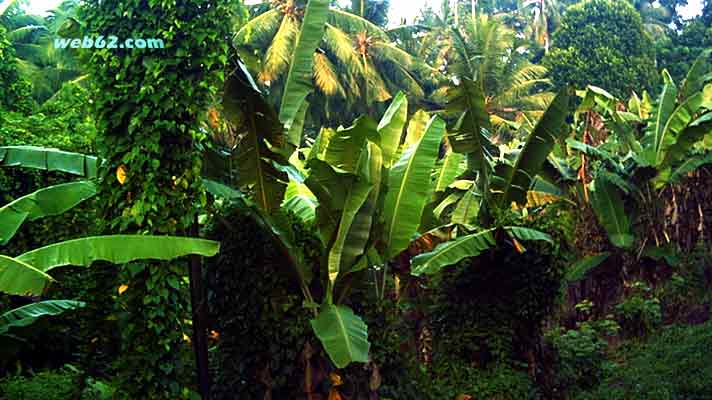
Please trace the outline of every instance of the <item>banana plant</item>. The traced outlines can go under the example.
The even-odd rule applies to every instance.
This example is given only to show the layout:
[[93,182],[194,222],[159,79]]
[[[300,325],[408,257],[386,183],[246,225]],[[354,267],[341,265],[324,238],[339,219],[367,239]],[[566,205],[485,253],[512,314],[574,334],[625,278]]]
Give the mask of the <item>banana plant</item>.
[[[0,292],[26,296],[42,294],[48,283],[55,281],[48,272],[58,267],[69,265],[89,267],[96,261],[100,260],[118,264],[145,259],[171,260],[175,258],[193,254],[212,256],[218,252],[220,243],[208,240],[182,237],[130,235],[109,235],[83,238],[61,242],[30,251],[15,257],[0,254]],[[15,200],[0,208],[0,245],[6,244],[15,234],[20,226],[27,220],[33,221],[43,217],[62,213],[96,194],[96,185],[89,180],[73,182],[47,187]],[[95,178],[97,166],[100,162],[96,157],[44,148],[28,146],[0,147],[0,167],[26,167],[51,171],[61,171],[87,178]],[[0,316],[0,341],[11,340],[14,344],[10,347],[15,348],[18,341],[23,342],[17,330],[28,326],[42,317],[57,315],[65,311],[81,307],[84,303],[68,300],[56,300],[35,303],[9,311]]]
[[[536,182],[536,176],[543,171],[548,157],[556,143],[564,138],[569,132],[566,122],[570,100],[569,88],[560,91],[539,120],[521,149],[510,154],[504,154],[496,163],[487,150],[489,141],[482,97],[474,83],[465,80],[463,90],[456,99],[455,108],[464,109],[456,125],[454,133],[449,136],[454,151],[464,152],[468,158],[468,168],[476,179],[459,179],[451,184],[452,188],[465,193],[460,196],[456,191],[449,194],[434,210],[440,217],[446,207],[454,207],[450,221],[460,226],[457,239],[442,243],[430,251],[413,258],[411,273],[415,275],[436,273],[444,267],[456,263],[464,258],[473,257],[492,247],[505,238],[509,238],[520,251],[524,250],[519,241],[535,240],[551,242],[551,238],[544,233],[528,228],[513,226],[500,226],[494,214],[511,208],[512,204],[523,206],[528,203],[528,194]],[[479,223],[480,228],[473,228],[472,223]]]
[[652,101],[645,92],[641,100],[635,93],[627,103],[627,110],[623,109],[621,101],[600,88],[590,87],[581,95],[583,99],[577,114],[595,113],[601,117],[605,126],[611,133],[601,145],[594,146],[572,139],[567,141],[570,148],[585,157],[598,161],[596,170],[590,171],[594,178],[582,188],[591,194],[590,202],[599,221],[606,231],[612,244],[619,248],[630,249],[634,242],[632,230],[633,221],[629,219],[644,210],[654,209],[658,192],[701,166],[712,162],[712,157],[702,144],[705,137],[710,137],[712,133],[712,78],[708,73],[712,70],[709,60],[711,52],[707,51],[694,62],[681,86],[677,87],[666,70],[662,72],[664,84],[656,101]]

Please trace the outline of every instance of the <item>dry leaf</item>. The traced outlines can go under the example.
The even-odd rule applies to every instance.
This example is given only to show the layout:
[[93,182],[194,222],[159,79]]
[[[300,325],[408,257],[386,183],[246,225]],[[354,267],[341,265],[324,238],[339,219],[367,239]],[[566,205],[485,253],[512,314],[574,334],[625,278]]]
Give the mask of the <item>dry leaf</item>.
[[337,374],[333,372],[329,374],[329,376],[333,386],[339,386],[343,384],[343,381],[341,377]]
[[343,400],[342,396],[340,394],[337,389],[332,387],[329,394],[328,399],[329,400]]
[[117,168],[116,173],[116,178],[122,186],[125,182],[127,178],[127,167],[123,164]]

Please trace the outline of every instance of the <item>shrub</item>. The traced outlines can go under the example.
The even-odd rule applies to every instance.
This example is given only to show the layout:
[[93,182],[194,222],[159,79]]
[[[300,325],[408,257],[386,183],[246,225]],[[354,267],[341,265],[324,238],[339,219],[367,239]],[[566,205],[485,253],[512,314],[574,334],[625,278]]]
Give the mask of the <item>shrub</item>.
[[[39,372],[28,377],[20,375],[6,377],[0,383],[0,394],[4,400],[77,400],[75,383],[80,371],[69,365],[60,369]],[[112,389],[103,382],[91,381],[79,398],[81,400],[108,400],[112,398]]]
[[[238,207],[231,206],[221,212],[208,227],[206,236],[221,241],[221,253],[207,261],[208,299],[212,329],[219,333],[219,340],[211,351],[211,366],[213,373],[212,397],[217,400],[239,398],[252,399],[263,398],[270,389],[274,398],[296,398],[303,390],[303,369],[299,357],[308,340],[319,353],[308,320],[310,316],[302,304],[302,296],[296,280],[280,257],[281,253],[267,233]],[[321,254],[315,254],[314,249],[318,249],[318,240],[310,230],[293,218],[293,225],[313,265]]]
[[662,315],[660,302],[658,298],[653,296],[651,288],[642,282],[637,281],[630,284],[631,294],[627,297],[619,304],[615,308],[624,335],[629,336],[644,336],[652,332],[662,321]]
[[577,389],[594,387],[602,377],[608,343],[605,338],[617,334],[619,327],[617,323],[610,318],[598,321],[584,321],[575,329],[566,331],[560,327],[546,333],[546,339],[556,351],[557,357],[557,373],[555,385],[565,392]]

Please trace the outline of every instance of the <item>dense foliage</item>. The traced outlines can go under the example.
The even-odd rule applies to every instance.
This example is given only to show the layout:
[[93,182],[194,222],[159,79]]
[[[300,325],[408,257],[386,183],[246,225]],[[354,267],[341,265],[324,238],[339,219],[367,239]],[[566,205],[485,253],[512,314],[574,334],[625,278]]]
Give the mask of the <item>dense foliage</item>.
[[655,75],[655,55],[652,43],[644,31],[640,15],[626,1],[594,0],[587,0],[568,9],[561,22],[561,26],[553,36],[551,52],[545,57],[544,63],[550,70],[551,78],[557,85],[572,84],[579,88],[584,88],[588,84],[604,88],[614,94],[625,97],[630,95],[631,91],[651,88],[656,82]]
[[[280,0],[254,5],[222,0],[66,0],[45,17],[27,14],[24,2],[0,2],[0,390],[0,398],[153,399],[263,399],[394,400],[707,398],[712,392],[703,362],[709,355],[708,330],[712,304],[712,196],[712,65],[710,1],[701,15],[685,21],[679,13],[686,0],[500,0],[443,2],[422,12],[413,25],[389,19],[389,0]],[[53,38],[110,35],[162,39],[165,48],[53,48]],[[685,369],[701,371],[695,378],[683,379]]]

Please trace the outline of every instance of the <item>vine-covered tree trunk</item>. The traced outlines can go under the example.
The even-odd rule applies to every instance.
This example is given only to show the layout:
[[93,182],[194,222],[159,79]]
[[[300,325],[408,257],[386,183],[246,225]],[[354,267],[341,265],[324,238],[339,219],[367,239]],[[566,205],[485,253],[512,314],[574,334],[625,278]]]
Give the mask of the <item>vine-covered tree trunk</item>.
[[[83,15],[95,47],[87,50],[87,63],[95,84],[94,104],[97,112],[98,146],[102,158],[100,191],[101,207],[99,218],[106,233],[127,233],[188,235],[200,206],[206,202],[200,179],[201,156],[196,145],[205,138],[198,124],[222,82],[227,55],[228,2],[223,0],[188,0],[168,1],[146,0],[89,0],[84,6]],[[191,333],[186,325],[188,305],[186,283],[187,263],[183,261],[134,263],[122,267],[119,304],[127,312],[119,318],[122,335],[122,355],[118,363],[120,393],[134,399],[172,399],[188,397],[188,379],[180,380],[191,350],[184,335]],[[162,41],[164,48],[148,48],[152,38]],[[133,47],[147,44],[146,48],[128,48],[127,39],[133,39]]]

